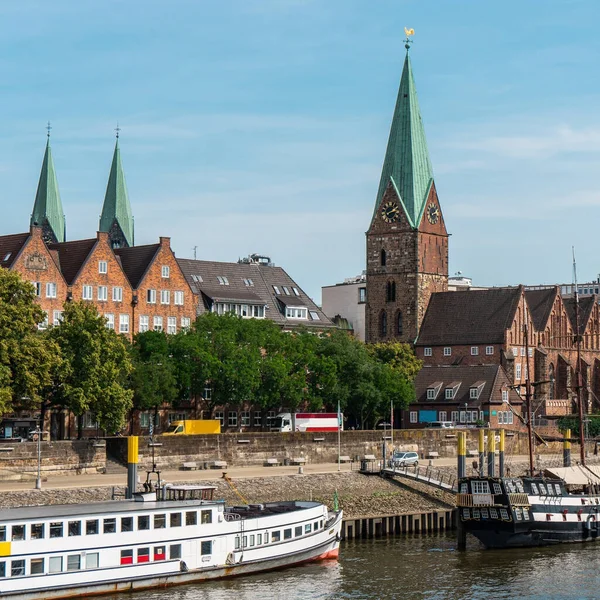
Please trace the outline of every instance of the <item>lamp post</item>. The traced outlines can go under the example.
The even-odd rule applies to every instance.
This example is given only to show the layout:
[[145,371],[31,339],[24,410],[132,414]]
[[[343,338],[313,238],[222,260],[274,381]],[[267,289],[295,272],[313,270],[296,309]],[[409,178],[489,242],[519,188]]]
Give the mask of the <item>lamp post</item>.
[[386,432],[387,427],[391,425],[387,422],[383,422],[378,425],[378,427],[383,427],[383,444],[382,448],[383,458],[383,467],[385,470],[387,461],[386,442],[387,439]]
[[41,469],[41,445],[42,431],[38,422],[35,432],[34,430],[34,438],[37,442],[37,474],[35,486],[35,489],[42,490]]

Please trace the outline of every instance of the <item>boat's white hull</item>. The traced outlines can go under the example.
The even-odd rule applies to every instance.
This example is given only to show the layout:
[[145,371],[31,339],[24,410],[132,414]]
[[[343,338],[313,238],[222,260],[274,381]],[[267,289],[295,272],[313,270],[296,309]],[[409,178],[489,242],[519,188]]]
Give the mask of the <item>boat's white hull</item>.
[[0,597],[7,597],[13,600],[57,600],[98,596],[108,594],[138,591],[233,577],[289,567],[312,561],[338,559],[342,515],[340,511],[335,521],[328,526],[326,539],[321,538],[316,545],[288,554],[260,560],[244,562],[243,558],[235,564],[191,570],[184,572],[178,570],[167,574],[154,575],[150,572],[146,575],[125,580],[111,579],[95,583],[72,585],[33,591],[0,592]]

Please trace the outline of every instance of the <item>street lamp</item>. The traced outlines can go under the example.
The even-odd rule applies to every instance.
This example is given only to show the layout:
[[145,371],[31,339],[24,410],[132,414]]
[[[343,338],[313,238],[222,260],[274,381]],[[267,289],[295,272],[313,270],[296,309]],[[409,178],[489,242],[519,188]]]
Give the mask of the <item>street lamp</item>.
[[378,423],[378,427],[383,427],[383,447],[382,445],[383,453],[383,466],[384,470],[386,468],[387,458],[386,453],[387,455],[386,448],[386,441],[388,438],[386,434],[386,430],[388,426],[389,427],[391,428],[391,424],[386,422]]
[[42,431],[38,422],[35,432],[33,437],[34,441],[37,441],[37,474],[35,486],[35,489],[42,490],[41,469],[41,445]]

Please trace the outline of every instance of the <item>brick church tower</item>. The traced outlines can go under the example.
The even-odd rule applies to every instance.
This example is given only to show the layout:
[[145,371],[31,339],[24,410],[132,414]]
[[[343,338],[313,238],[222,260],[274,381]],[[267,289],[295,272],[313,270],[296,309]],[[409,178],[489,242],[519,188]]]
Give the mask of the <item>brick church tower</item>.
[[448,236],[436,190],[409,55],[409,43],[407,39],[404,65],[372,221],[367,232],[367,273],[366,342],[374,342],[396,340],[411,343],[415,341],[432,292],[448,290]]

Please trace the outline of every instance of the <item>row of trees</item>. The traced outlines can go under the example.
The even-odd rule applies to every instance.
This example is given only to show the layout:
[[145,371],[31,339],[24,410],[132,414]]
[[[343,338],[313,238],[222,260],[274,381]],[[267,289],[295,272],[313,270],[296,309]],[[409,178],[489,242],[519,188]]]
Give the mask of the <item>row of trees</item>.
[[208,313],[198,318],[190,330],[171,335],[151,331],[136,335],[132,343],[105,326],[105,320],[90,303],[65,303],[61,324],[41,332],[38,327],[45,315],[36,302],[33,287],[15,273],[0,269],[0,411],[4,414],[22,408],[46,410],[50,406],[63,407],[80,416],[89,410],[95,414],[101,428],[109,432],[120,431],[133,409],[147,410],[193,398],[201,398],[206,387],[211,390],[210,396],[202,400],[205,409],[212,412],[216,406],[249,405],[267,410],[283,407],[287,409],[335,410],[337,405],[362,428],[372,427],[380,416],[388,414],[390,401],[400,408],[414,398],[413,381],[421,365],[407,345],[395,343],[367,345],[337,330],[322,336],[303,330],[285,333],[271,321]]

